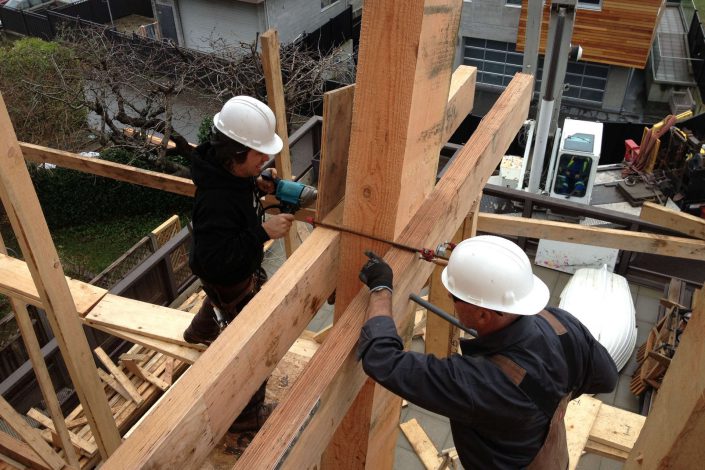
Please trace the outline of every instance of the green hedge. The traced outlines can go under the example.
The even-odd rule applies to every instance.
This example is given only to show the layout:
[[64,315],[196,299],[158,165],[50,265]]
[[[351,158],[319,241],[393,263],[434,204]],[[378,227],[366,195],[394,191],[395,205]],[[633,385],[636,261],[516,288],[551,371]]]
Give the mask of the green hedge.
[[[49,227],[54,228],[82,225],[121,217],[150,214],[165,215],[190,213],[193,204],[192,198],[84,173],[78,171],[59,168],[47,169],[40,166],[30,165],[30,173]],[[151,170],[149,163],[141,159],[136,159],[134,154],[123,149],[115,148],[104,152],[101,156],[103,159]]]

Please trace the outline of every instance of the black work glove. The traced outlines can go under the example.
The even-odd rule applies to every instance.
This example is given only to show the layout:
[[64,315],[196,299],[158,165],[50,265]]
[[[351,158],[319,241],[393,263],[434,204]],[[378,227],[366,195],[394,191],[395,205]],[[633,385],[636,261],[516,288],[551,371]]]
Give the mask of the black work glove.
[[359,274],[359,278],[363,283],[367,285],[371,292],[374,292],[382,289],[386,289],[392,292],[393,282],[393,272],[389,265],[384,260],[374,253],[370,251],[364,252],[369,258],[368,262],[364,265]]

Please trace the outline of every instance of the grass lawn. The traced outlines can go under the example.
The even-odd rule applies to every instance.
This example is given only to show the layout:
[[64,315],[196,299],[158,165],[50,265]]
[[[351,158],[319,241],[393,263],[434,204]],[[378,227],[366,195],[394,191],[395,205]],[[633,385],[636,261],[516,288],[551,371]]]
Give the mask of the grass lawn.
[[699,13],[700,15],[705,14],[705,0],[693,0],[693,2],[695,6]]
[[[61,260],[65,272],[68,276],[87,281],[103,270],[141,239],[167,219],[171,215],[141,215],[82,226],[51,230],[51,235]],[[2,235],[9,249],[14,250],[13,256],[22,257],[13,233],[8,224],[3,224]],[[182,216],[182,226],[186,222]]]

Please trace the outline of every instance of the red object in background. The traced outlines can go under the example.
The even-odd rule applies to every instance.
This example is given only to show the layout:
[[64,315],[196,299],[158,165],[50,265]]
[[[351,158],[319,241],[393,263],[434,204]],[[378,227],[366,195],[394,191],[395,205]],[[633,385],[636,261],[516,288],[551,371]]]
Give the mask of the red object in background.
[[628,138],[625,142],[625,150],[624,161],[629,162],[633,162],[638,158],[640,146],[636,144],[634,140]]

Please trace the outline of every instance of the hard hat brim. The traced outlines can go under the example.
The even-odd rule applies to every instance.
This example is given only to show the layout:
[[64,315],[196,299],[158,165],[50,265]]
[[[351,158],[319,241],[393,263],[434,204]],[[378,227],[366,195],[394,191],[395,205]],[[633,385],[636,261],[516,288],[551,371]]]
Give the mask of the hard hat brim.
[[281,138],[276,134],[274,134],[271,140],[268,142],[251,147],[258,151],[268,155],[275,155],[281,152],[283,146],[283,142]]
[[545,283],[538,277],[532,274],[533,278],[533,287],[531,292],[527,295],[520,299],[516,299],[510,306],[468,299],[460,292],[455,292],[449,285],[447,272],[449,267],[445,267],[441,275],[441,280],[446,289],[453,295],[459,299],[471,304],[505,313],[520,315],[533,315],[537,314],[545,308],[548,303],[550,296],[549,290]]

